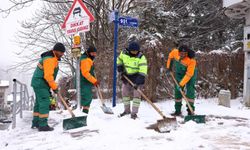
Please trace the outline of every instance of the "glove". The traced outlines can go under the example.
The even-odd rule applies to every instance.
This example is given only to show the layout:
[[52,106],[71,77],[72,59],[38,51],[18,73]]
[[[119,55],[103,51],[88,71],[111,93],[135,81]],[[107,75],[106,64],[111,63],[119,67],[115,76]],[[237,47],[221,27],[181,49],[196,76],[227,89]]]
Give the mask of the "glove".
[[57,94],[58,92],[58,88],[54,90],[53,89],[54,94]]
[[138,89],[138,85],[136,84],[134,84],[133,88],[137,90]]
[[179,85],[176,85],[176,87],[180,92],[183,88],[183,87]]
[[172,69],[168,68],[166,70],[166,75],[167,75],[171,74],[169,73],[172,72]]
[[50,97],[53,97],[52,92],[49,90]]
[[124,72],[124,68],[123,65],[121,65],[117,67],[119,73],[120,73]]
[[50,101],[49,110],[56,110],[56,99],[54,97],[50,97]]
[[127,74],[124,72],[120,72],[120,76],[122,77]]
[[56,105],[56,98],[54,97],[50,97],[50,104],[52,105]]
[[143,85],[145,82],[145,76],[140,74],[137,74],[137,76],[134,83],[138,85]]
[[127,84],[128,83],[124,76],[126,76],[126,73],[125,72],[121,72],[120,74],[122,82],[125,84]]
[[98,86],[100,85],[100,82],[97,80],[93,85],[97,87]]

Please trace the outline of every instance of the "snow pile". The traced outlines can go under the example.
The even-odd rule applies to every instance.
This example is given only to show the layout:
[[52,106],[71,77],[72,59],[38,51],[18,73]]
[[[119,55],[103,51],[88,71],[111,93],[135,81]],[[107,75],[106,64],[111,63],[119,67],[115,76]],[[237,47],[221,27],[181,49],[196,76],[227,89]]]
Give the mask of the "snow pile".
[[210,54],[226,54],[228,53],[224,50],[219,49],[217,50],[213,50],[208,53]]
[[[231,108],[216,105],[218,104],[217,99],[198,99],[196,102],[196,114],[206,115],[206,124],[197,124],[191,121],[183,123],[183,118],[177,117],[178,125],[177,130],[173,130],[169,133],[160,133],[144,128],[162,118],[147,102],[142,102],[138,115],[140,119],[132,120],[129,115],[118,119],[117,115],[123,111],[123,104],[118,104],[113,110],[115,114],[113,115],[104,114],[100,107],[101,105],[98,100],[94,100],[91,106],[88,118],[88,126],[76,129],[65,131],[62,128],[62,119],[69,117],[69,113],[65,111],[61,114],[57,111],[50,111],[49,124],[54,126],[55,130],[52,132],[39,132],[35,129],[31,129],[32,112],[28,111],[24,112],[24,119],[18,119],[17,126],[15,129],[0,131],[0,150],[22,150],[26,149],[33,150],[43,150],[47,149],[56,150],[124,150],[132,149],[141,150],[161,150],[170,149],[181,150],[204,149],[208,150],[221,149],[250,149],[250,145],[249,141],[250,137],[250,110],[246,108],[240,103],[241,99],[231,100]],[[163,112],[164,114],[168,114],[172,112],[174,108],[174,104],[173,101],[166,101],[156,104]],[[183,112],[186,116],[186,108],[183,106]]]

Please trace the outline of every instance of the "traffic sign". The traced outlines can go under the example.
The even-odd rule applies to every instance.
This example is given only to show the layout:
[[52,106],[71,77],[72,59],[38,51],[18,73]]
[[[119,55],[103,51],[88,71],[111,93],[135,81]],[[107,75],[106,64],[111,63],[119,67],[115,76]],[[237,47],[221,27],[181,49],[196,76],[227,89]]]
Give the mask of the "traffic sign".
[[73,21],[69,23],[66,24],[66,34],[68,35],[72,35],[77,33],[90,31],[90,27],[89,18],[87,17],[85,18],[84,18],[81,20]]
[[243,0],[223,0],[223,7],[228,7],[237,3],[243,2]]
[[83,0],[74,0],[73,4],[68,13],[62,26],[61,25],[62,29],[65,29],[66,27],[66,34],[69,35],[74,34],[78,32],[85,32],[90,30],[89,27],[90,29],[89,23],[94,21],[94,17],[82,1]]
[[138,27],[139,26],[138,19],[137,18],[127,17],[119,17],[119,24],[120,26],[129,27]]

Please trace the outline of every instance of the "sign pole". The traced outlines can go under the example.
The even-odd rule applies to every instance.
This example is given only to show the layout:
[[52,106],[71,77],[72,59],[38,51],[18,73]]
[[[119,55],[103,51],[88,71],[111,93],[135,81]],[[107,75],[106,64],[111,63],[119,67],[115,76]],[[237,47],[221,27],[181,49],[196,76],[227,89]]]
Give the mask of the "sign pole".
[[74,1],[61,27],[63,28],[61,29],[66,29],[66,33],[68,36],[73,35],[74,35],[73,40],[74,38],[74,46],[72,47],[72,51],[71,51],[73,56],[76,60],[76,69],[75,73],[76,79],[76,89],[77,93],[76,97],[78,102],[78,108],[80,108],[80,102],[81,98],[80,91],[80,67],[81,47],[81,39],[80,35],[77,34],[80,33],[84,33],[84,41],[85,39],[85,32],[90,31],[90,22],[93,22],[95,18],[87,8],[83,2],[82,0],[74,0]]
[[80,57],[76,57],[76,85],[77,95],[78,109],[81,110],[78,108],[81,108],[81,102],[80,87]]
[[72,52],[72,57],[76,59],[75,65],[76,71],[75,69],[75,74],[76,84],[75,82],[76,88],[76,98],[78,103],[77,107],[80,111],[81,106],[80,99],[81,101],[80,88],[80,65],[81,49],[81,39],[79,34],[75,34],[73,38],[73,44],[71,54]]
[[113,73],[113,95],[112,106],[115,107],[116,105],[116,88],[117,74],[116,70],[117,66],[117,55],[118,39],[118,31],[119,27],[118,24],[119,22],[118,17],[119,15],[118,10],[115,10],[114,28],[114,58]]

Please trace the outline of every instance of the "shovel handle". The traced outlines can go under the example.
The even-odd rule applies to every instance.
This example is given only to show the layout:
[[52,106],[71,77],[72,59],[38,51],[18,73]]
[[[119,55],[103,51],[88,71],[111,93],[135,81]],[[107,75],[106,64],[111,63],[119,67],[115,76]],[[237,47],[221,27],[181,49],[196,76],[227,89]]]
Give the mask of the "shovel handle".
[[[99,85],[98,85],[96,86],[95,86],[97,93],[97,94],[99,97],[103,107],[104,105],[105,107],[105,102],[104,104],[102,93],[101,93]],[[97,78],[96,73],[94,71],[94,75],[97,80]]]
[[103,103],[103,98],[102,94],[98,85],[97,84],[96,89],[97,93],[103,106],[105,106],[104,101]]
[[60,93],[58,91],[58,95],[63,104],[67,109],[73,118],[74,116],[75,118],[75,115],[69,107]]
[[[139,89],[136,90],[142,95],[142,97],[156,110],[163,118],[167,118],[166,117],[159,109],[159,107],[158,109],[154,103],[152,103],[152,101]],[[134,88],[135,85],[127,76],[123,75],[123,76]]]
[[[179,88],[179,90],[181,93],[183,97],[186,102],[191,113],[194,114],[194,112],[185,94],[181,88]],[[170,72],[170,74],[176,85],[180,87],[173,74],[173,72]]]

